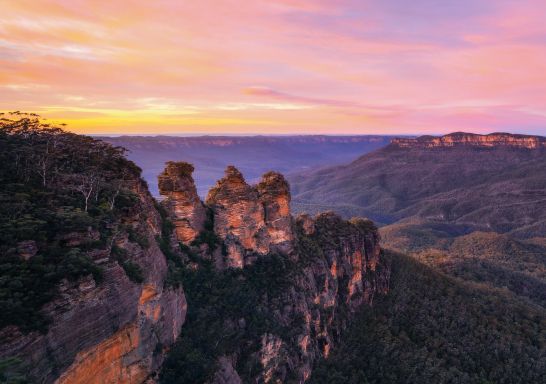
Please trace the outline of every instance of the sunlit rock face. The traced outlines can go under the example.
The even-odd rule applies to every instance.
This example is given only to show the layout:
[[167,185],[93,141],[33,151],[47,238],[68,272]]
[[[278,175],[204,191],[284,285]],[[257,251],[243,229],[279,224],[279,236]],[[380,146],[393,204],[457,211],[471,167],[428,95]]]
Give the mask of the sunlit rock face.
[[290,195],[289,186],[283,175],[275,172],[269,172],[264,174],[261,180],[256,187],[259,195],[259,199],[264,209],[264,218],[271,251],[275,251],[281,253],[291,253],[293,249],[294,236],[290,211]]
[[294,238],[289,205],[290,201],[290,196],[288,184],[282,175],[272,172],[266,173],[256,187],[247,184],[242,174],[233,166],[229,166],[225,172],[225,176],[210,190],[205,203],[213,212],[214,230],[215,234],[223,241],[226,256],[225,263],[226,267],[236,267],[240,268],[253,262],[257,257],[274,252],[288,254],[292,251]]
[[[302,319],[303,323],[292,340],[297,344],[296,349],[277,335],[268,333],[261,335],[260,343],[261,347],[254,357],[261,368],[257,382],[278,383],[286,382],[289,376],[298,378],[298,382],[305,382],[310,376],[315,362],[321,358],[327,358],[331,350],[336,347],[339,336],[346,328],[351,314],[363,305],[371,305],[376,295],[385,294],[388,290],[390,271],[387,265],[381,262],[380,251],[380,239],[376,228],[369,220],[359,219],[347,221],[332,213],[326,213],[311,217],[303,214],[295,220],[294,233],[299,247],[293,250],[295,259],[302,266],[300,272],[295,275],[291,286],[284,291],[284,303],[270,303],[273,318],[280,324],[290,324],[296,318]],[[317,248],[307,249],[308,244],[312,244]]]
[[[258,350],[248,355],[243,346],[236,346],[234,350],[218,358],[212,383],[240,383],[246,372],[237,372],[236,368],[241,366],[240,356],[247,356],[259,369],[255,372],[253,380],[266,383],[281,383],[297,378],[298,382],[303,382],[310,377],[314,363],[319,359],[328,356],[343,331],[347,326],[348,316],[364,304],[371,304],[375,295],[388,291],[389,268],[381,263],[378,231],[371,221],[363,219],[344,220],[334,213],[327,213],[312,217],[304,214],[293,220],[290,211],[290,192],[288,183],[280,173],[267,172],[255,186],[249,185],[236,167],[228,166],[224,175],[210,191],[204,206],[210,211],[212,220],[207,229],[220,242],[215,246],[223,248],[222,262],[214,264],[221,269],[250,267],[257,259],[273,254],[281,255],[297,269],[289,285],[283,289],[281,296],[263,304],[277,325],[288,327],[299,323],[290,342],[278,334],[266,332],[258,337]],[[229,329],[234,324],[246,324],[246,319],[224,319]],[[200,256],[208,258],[212,249],[206,247]],[[183,212],[174,213],[180,220],[184,219]]]
[[[140,199],[135,209],[122,218],[124,225],[140,233],[148,245],[142,246],[130,241],[128,233],[124,231],[115,234],[111,244],[105,244],[103,249],[95,249],[88,254],[103,270],[102,281],[96,282],[90,274],[76,281],[63,280],[59,286],[57,296],[42,309],[50,322],[46,333],[33,332],[25,334],[13,326],[4,328],[0,333],[0,359],[12,356],[20,356],[28,368],[27,373],[32,382],[68,384],[77,383],[142,383],[153,377],[161,365],[167,350],[179,335],[186,316],[187,304],[182,288],[166,287],[167,267],[166,257],[156,244],[155,237],[160,233],[161,219],[150,194],[140,180],[134,180],[126,186]],[[112,245],[126,252],[128,259],[142,269],[144,282],[140,283],[131,281],[112,253]],[[90,234],[84,233],[70,239],[71,244],[78,244],[84,241]]]
[[207,206],[211,208],[213,214],[215,234],[223,240],[226,253],[226,267],[241,267],[252,262],[252,260],[259,255],[266,255],[269,251],[269,238],[264,235],[267,231],[263,206],[258,198],[258,193],[255,188],[247,184],[241,173],[234,166],[230,166],[226,169],[224,178],[220,179],[214,187],[210,190],[206,199]]
[[546,149],[546,138],[538,136],[513,134],[505,133],[492,133],[487,135],[483,135],[461,132],[457,132],[439,137],[427,136],[423,136],[416,138],[397,138],[392,140],[391,145],[402,148],[431,148],[462,147],[466,146],[471,147],[482,147],[486,148],[501,147],[508,147],[534,149]]
[[[281,255],[299,267],[290,284],[284,288],[281,297],[262,303],[276,324],[287,326],[299,323],[290,342],[278,334],[267,332],[259,336],[258,350],[249,355],[242,345],[217,359],[217,370],[213,377],[213,383],[240,383],[246,372],[238,372],[236,367],[241,367],[240,356],[247,356],[258,368],[254,375],[255,382],[282,383],[297,377],[298,382],[305,382],[311,375],[313,366],[318,359],[328,356],[346,327],[350,315],[362,305],[371,303],[376,295],[388,291],[389,268],[381,263],[378,231],[371,221],[363,219],[344,220],[334,213],[327,213],[316,216],[302,215],[294,220],[290,213],[290,196],[289,185],[281,174],[273,172],[266,173],[256,186],[249,185],[235,166],[226,168],[225,175],[209,192],[205,205],[212,215],[212,232],[219,240],[224,250],[223,263],[214,263],[222,269],[227,267],[242,268],[248,267],[261,257],[274,253]],[[234,324],[245,324],[246,319],[224,319],[229,329]],[[211,256],[203,252],[200,256],[207,257]]]
[[198,195],[192,175],[194,169],[192,165],[184,162],[168,162],[163,172],[159,175],[158,179],[159,193],[166,198],[163,203],[173,215],[173,221],[177,238],[185,244],[190,244],[204,228],[206,216],[206,211]]

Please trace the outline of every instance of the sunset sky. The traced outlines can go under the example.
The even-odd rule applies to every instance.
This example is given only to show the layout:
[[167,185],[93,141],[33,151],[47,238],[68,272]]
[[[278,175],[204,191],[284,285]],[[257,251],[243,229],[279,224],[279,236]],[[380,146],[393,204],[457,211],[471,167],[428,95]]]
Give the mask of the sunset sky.
[[480,132],[506,131],[546,135],[546,0],[399,0],[319,1],[303,0],[253,1],[218,0],[90,1],[0,0],[0,110],[36,112],[47,118],[68,123],[68,129],[84,133],[212,133],[261,133],[395,134],[445,133],[458,130]]

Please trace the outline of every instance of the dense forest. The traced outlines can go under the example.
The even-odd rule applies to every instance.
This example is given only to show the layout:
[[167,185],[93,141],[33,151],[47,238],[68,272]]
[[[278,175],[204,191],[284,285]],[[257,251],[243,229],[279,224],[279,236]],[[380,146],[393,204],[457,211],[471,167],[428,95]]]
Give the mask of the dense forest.
[[[188,301],[188,316],[179,340],[172,349],[162,369],[161,383],[201,383],[210,381],[217,369],[217,358],[238,351],[242,351],[237,370],[246,382],[251,382],[253,377],[262,369],[254,355],[260,350],[260,336],[266,333],[278,334],[292,349],[297,350],[297,345],[293,345],[293,341],[303,324],[303,319],[296,317],[289,326],[280,324],[274,318],[273,311],[289,303],[283,302],[283,291],[290,289],[296,268],[288,259],[275,255],[271,255],[261,259],[254,265],[241,269],[232,269],[225,272],[217,272],[209,261],[201,261],[198,269],[184,268],[181,276]],[[292,377],[290,383],[297,378]]]
[[[0,116],[0,226],[0,328],[10,325],[16,325],[23,331],[46,330],[48,320],[39,312],[43,305],[53,298],[62,279],[74,279],[91,274],[97,282],[101,280],[101,270],[88,255],[91,249],[105,247],[115,232],[121,230],[120,217],[135,204],[136,196],[126,188],[128,181],[138,179],[141,170],[125,158],[123,149],[86,136],[69,133],[48,123],[37,115],[16,112]],[[120,254],[119,260],[129,276],[136,280],[140,279],[140,270]],[[134,241],[138,241],[138,234],[133,234]]]
[[386,297],[378,297],[373,307],[363,308],[330,357],[318,364],[310,381],[314,384],[331,383],[506,383],[542,383],[546,373],[546,311],[541,307],[529,305],[516,300],[510,295],[464,283],[437,272],[407,256],[390,252],[386,254],[392,262],[391,291]]
[[467,234],[452,236],[444,230],[447,226],[406,222],[402,224],[394,224],[381,228],[383,246],[412,256],[423,263],[460,280],[467,281],[494,289],[502,290],[508,294],[516,295],[520,300],[534,303],[546,308],[546,249],[544,238],[518,239],[506,234],[477,231]]

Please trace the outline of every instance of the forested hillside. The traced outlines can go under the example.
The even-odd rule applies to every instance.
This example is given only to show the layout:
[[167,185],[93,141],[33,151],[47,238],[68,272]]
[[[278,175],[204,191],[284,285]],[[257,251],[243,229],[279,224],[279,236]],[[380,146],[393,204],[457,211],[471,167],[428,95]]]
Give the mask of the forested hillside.
[[[295,210],[312,212],[316,210],[333,209],[349,217],[354,215],[368,217],[380,223],[391,224],[398,222],[423,222],[442,225],[442,230],[453,236],[476,230],[492,231],[511,234],[520,238],[543,236],[546,231],[546,146],[528,148],[511,143],[516,140],[539,139],[546,142],[544,138],[529,136],[506,135],[486,146],[478,145],[483,138],[491,140],[496,138],[495,134],[482,136],[469,134],[467,140],[457,146],[424,146],[421,141],[437,139],[428,137],[403,145],[393,144],[363,156],[351,163],[292,176],[290,180],[294,196],[293,205]],[[457,133],[439,138],[445,140],[455,140]]]
[[396,139],[387,147],[365,155],[349,164],[296,175],[291,180],[295,196],[293,206],[296,211],[310,211],[331,209],[347,216],[359,215],[369,217],[383,224],[380,229],[383,247],[406,253],[428,265],[459,279],[475,282],[491,288],[503,289],[523,300],[544,306],[546,281],[546,139],[538,136],[515,135],[499,133],[487,135],[456,133],[439,137],[425,136],[414,139]]
[[[0,308],[0,328],[12,324],[28,331],[36,329],[45,330],[48,322],[39,309],[55,295],[56,285],[64,278],[73,279],[90,274],[99,282],[101,278],[101,270],[88,255],[88,250],[104,247],[114,233],[118,230],[119,220],[115,218],[135,205],[135,197],[123,183],[138,177],[140,170],[124,157],[124,150],[85,136],[68,133],[41,120],[37,116],[17,113],[12,115],[3,115],[0,121],[0,224]],[[138,266],[127,263],[124,267],[133,279],[141,279]]]
[[386,297],[378,297],[372,308],[363,308],[329,358],[321,361],[309,382],[315,384],[337,383],[402,384],[439,383],[519,383],[523,384],[542,383],[546,374],[546,309],[523,303],[502,291],[454,280],[404,255],[388,252],[387,257],[392,261],[391,290]]
[[156,205],[140,176],[140,169],[124,156],[124,150],[95,139],[66,132],[35,115],[16,112],[1,117],[0,125],[0,381],[9,383],[142,382],[156,371],[161,364],[165,353],[162,346],[168,347],[177,337],[185,318],[185,298],[182,289],[169,283],[167,260],[156,243],[161,221]]

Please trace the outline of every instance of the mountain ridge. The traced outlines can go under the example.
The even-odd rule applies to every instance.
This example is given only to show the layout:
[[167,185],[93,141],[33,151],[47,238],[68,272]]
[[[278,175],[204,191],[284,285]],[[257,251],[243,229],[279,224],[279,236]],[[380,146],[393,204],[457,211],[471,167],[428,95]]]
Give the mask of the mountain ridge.
[[[507,145],[481,147],[473,145],[400,147],[396,143],[366,154],[348,164],[289,175],[294,198],[293,202],[295,211],[312,211],[315,203],[319,209],[340,209],[345,216],[353,214],[368,217],[379,223],[389,224],[411,218],[450,223],[455,225],[483,230],[495,230],[503,233],[513,231],[523,237],[537,236],[544,230],[546,223],[546,212],[539,207],[546,201],[546,150],[541,147],[531,148]],[[519,210],[514,209],[514,203],[523,209]],[[430,143],[426,136],[425,143]]]
[[128,149],[127,157],[143,169],[143,177],[148,183],[153,196],[159,196],[156,184],[156,176],[163,171],[165,161],[185,161],[194,164],[196,170],[194,174],[199,196],[204,198],[208,191],[223,174],[225,167],[230,164],[235,166],[243,172],[248,180],[257,181],[264,172],[273,170],[286,174],[290,172],[308,169],[313,167],[352,161],[363,153],[388,145],[392,137],[376,135],[372,136],[303,136],[245,136],[241,137],[223,136],[206,136],[190,137],[156,136],[152,137],[144,136],[98,137],[114,145]]
[[391,145],[400,148],[443,148],[467,146],[472,146],[486,148],[505,147],[509,147],[533,149],[546,149],[546,137],[534,135],[514,134],[502,132],[496,132],[484,135],[464,132],[454,132],[441,136],[431,136],[427,135],[414,138],[396,138],[391,141]]

